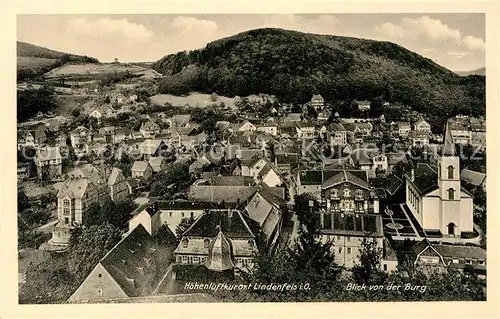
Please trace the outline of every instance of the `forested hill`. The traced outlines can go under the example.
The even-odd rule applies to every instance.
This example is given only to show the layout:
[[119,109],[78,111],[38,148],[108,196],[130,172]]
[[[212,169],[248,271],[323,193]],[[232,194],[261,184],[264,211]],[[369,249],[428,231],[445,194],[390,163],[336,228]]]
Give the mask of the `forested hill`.
[[97,59],[90,57],[71,54],[52,50],[42,47],[19,41],[17,43],[17,65],[18,81],[23,80],[41,75],[52,69],[68,63],[99,63]]
[[326,100],[363,99],[369,100],[382,95],[386,100],[401,102],[437,118],[443,118],[457,114],[483,114],[485,110],[485,78],[480,76],[462,77],[424,57],[393,43],[328,35],[317,35],[279,29],[266,28],[248,31],[210,43],[203,49],[169,55],[153,64],[153,68],[167,76],[162,82],[160,88],[163,93],[182,94],[194,91],[232,96],[236,95],[243,96],[254,93],[267,93],[276,95],[281,101],[302,103],[310,99],[313,93],[320,93]]

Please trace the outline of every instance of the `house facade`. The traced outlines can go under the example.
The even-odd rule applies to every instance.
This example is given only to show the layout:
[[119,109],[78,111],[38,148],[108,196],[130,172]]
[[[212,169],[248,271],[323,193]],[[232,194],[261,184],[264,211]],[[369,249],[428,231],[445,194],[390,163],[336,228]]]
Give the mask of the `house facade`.
[[221,244],[220,241],[224,239],[226,248],[223,252],[220,248],[217,254],[227,254],[228,263],[231,264],[227,269],[219,269],[224,270],[237,268],[243,270],[254,268],[254,255],[257,251],[255,236],[240,212],[237,210],[225,209],[223,210],[209,210],[203,213],[182,235],[180,243],[174,252],[174,256],[176,263],[180,264],[191,265],[202,264],[210,261],[210,256],[214,253],[213,249],[216,243]]
[[379,198],[367,182],[352,172],[343,170],[335,173],[321,184],[320,235],[321,242],[328,242],[332,243],[332,248],[335,252],[335,259],[338,264],[350,269],[358,260],[359,252],[364,240],[374,241],[379,248],[383,249],[383,235],[382,218],[380,213]]
[[50,180],[60,178],[62,175],[62,157],[58,147],[46,147],[37,150],[35,155],[34,162],[36,166],[37,172],[39,179],[48,179]]

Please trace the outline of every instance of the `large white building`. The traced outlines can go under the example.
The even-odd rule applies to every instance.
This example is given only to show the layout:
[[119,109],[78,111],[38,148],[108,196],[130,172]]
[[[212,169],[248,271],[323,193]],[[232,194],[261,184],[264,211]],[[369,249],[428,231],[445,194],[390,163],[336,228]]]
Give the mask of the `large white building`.
[[446,241],[457,242],[466,234],[474,232],[473,225],[473,199],[470,193],[461,187],[459,158],[455,152],[455,145],[451,131],[447,125],[442,153],[438,160],[437,170],[426,164],[419,164],[411,173],[406,175],[406,204],[426,234],[432,234]]

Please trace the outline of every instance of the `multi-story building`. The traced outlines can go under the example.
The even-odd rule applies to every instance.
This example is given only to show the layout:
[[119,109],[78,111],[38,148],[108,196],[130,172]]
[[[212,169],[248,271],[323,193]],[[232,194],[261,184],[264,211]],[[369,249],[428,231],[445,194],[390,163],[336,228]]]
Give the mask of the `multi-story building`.
[[156,136],[154,135],[160,134],[160,127],[155,123],[151,121],[148,121],[144,123],[143,122],[140,128],[140,131],[144,138],[153,138]]
[[[211,270],[220,271],[235,269],[247,270],[252,268],[254,264],[254,256],[257,251],[255,236],[239,210],[223,209],[221,210],[210,210],[203,213],[182,235],[180,243],[174,252],[174,256],[177,263],[189,265],[204,264]],[[217,258],[219,260],[218,267],[212,269]]]
[[376,242],[377,246],[382,249],[384,244],[383,235],[382,218],[380,213],[379,198],[377,194],[367,181],[354,174],[353,171],[341,170],[335,172],[321,183],[320,240],[324,242],[331,242],[335,251],[335,259],[338,264],[350,269],[358,261],[359,251],[364,240],[372,240]]
[[85,217],[85,214],[91,204],[99,201],[98,190],[88,178],[82,177],[70,177],[64,182],[59,191],[57,196],[58,200],[57,210],[58,214],[58,222],[54,227],[52,233],[52,237],[49,241],[49,245],[56,247],[63,248],[67,247],[71,236],[71,231],[76,227],[82,225]]
[[428,145],[429,145],[430,136],[428,132],[424,131],[411,131],[409,134],[409,138],[412,145],[413,146],[418,147],[422,147]]
[[347,132],[343,124],[339,122],[334,122],[336,123],[333,123],[328,126],[328,130],[330,133],[330,144],[332,147],[337,145],[344,146],[348,143]]
[[92,139],[91,133],[90,130],[82,126],[80,126],[73,130],[70,134],[70,138],[71,144],[77,156],[83,156],[88,154],[89,150],[89,144]]
[[324,104],[325,102],[323,97],[319,94],[314,94],[311,99],[310,104],[315,110],[321,110],[324,108]]
[[414,123],[414,130],[424,132],[431,133],[431,127],[429,123],[423,119],[420,119]]
[[34,160],[37,169],[38,177],[41,179],[53,179],[61,177],[62,173],[62,157],[58,147],[46,147],[37,150]]
[[296,127],[297,137],[302,138],[314,138],[315,136],[315,128],[313,124],[309,122],[307,122],[301,121],[303,122],[298,122],[296,123]]
[[464,145],[471,144],[471,137],[472,133],[470,129],[469,118],[466,116],[457,116],[449,120],[448,121],[448,126],[450,130],[454,143]]
[[108,178],[107,183],[109,190],[109,195],[113,201],[118,201],[126,199],[130,194],[130,188],[128,183],[121,169],[115,167],[112,170]]

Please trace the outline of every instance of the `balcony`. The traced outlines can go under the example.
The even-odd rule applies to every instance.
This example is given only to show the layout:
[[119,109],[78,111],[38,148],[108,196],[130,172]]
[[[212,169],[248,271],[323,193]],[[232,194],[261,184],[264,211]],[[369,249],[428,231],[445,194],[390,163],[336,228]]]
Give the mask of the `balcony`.
[[354,200],[360,201],[364,201],[365,200],[364,195],[365,194],[360,194],[359,196],[358,194],[354,196]]

